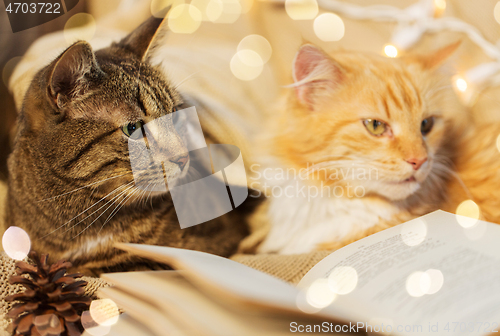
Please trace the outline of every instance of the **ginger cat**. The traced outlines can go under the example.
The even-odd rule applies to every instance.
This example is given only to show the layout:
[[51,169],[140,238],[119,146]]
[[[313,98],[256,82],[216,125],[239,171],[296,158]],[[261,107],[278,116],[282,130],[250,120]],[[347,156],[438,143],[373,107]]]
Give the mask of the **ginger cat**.
[[[296,55],[293,66],[294,83],[280,111],[271,122],[263,145],[266,149],[262,166],[252,168],[262,179],[256,182],[268,184],[264,188],[269,197],[256,214],[253,226],[254,234],[240,244],[240,251],[247,252],[293,254],[310,252],[315,249],[333,249],[388,227],[441,208],[454,211],[459,200],[446,197],[451,193],[466,193],[453,170],[455,163],[469,162],[467,158],[458,160],[460,144],[472,135],[471,120],[467,111],[460,103],[452,87],[450,77],[441,66],[460,44],[455,43],[426,56],[413,55],[392,59],[370,54],[342,51],[329,55],[313,45],[303,45]],[[264,220],[269,223],[262,227],[255,223]],[[467,183],[474,183],[474,179],[464,176]]]

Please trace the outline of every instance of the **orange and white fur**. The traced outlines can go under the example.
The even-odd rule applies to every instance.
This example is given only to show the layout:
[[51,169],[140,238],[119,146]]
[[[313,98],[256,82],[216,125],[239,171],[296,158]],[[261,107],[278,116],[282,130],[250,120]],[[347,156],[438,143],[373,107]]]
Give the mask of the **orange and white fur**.
[[[426,56],[411,55],[394,59],[357,52],[340,51],[330,55],[311,45],[303,45],[295,57],[293,68],[294,83],[279,112],[271,122],[263,146],[266,150],[260,169],[261,183],[266,183],[268,198],[255,215],[255,223],[267,223],[263,225],[254,224],[254,234],[240,244],[240,251],[247,252],[291,254],[336,248],[375,232],[439,208],[447,201],[447,188],[456,183],[452,168],[456,159],[458,142],[471,129],[468,113],[460,104],[451,85],[450,76],[440,67],[459,45],[453,44]],[[456,190],[461,188],[458,182]]]

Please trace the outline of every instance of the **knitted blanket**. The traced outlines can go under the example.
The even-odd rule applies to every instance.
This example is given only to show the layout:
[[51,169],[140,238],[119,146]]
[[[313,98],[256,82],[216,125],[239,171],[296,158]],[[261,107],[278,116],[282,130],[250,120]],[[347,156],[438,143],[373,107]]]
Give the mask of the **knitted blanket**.
[[[310,254],[282,256],[278,255],[235,255],[232,259],[248,266],[290,282],[297,283],[305,274],[312,267],[323,258],[328,255],[328,252],[315,252]],[[24,287],[20,285],[11,285],[8,280],[11,276],[15,274],[15,261],[2,252],[0,255],[0,336],[10,336],[6,329],[11,321],[5,316],[13,304],[5,301],[6,297],[23,291]],[[88,282],[86,288],[85,295],[96,298],[96,291],[100,288],[110,286],[111,284],[99,278],[91,277],[84,277],[81,279]]]

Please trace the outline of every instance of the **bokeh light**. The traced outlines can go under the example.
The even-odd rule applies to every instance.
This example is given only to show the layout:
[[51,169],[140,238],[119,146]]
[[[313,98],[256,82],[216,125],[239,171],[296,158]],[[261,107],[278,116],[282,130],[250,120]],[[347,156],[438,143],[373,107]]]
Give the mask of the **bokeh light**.
[[397,57],[398,53],[398,52],[397,48],[393,45],[389,45],[391,44],[384,46],[384,52],[387,57],[393,58]]
[[[191,0],[191,5],[195,6],[200,12],[202,15],[202,20],[205,21],[213,21],[219,17],[222,12],[222,1],[208,0],[193,0],[192,2]],[[208,15],[207,14],[207,8],[211,3],[215,3],[218,4],[218,11],[216,15],[215,19],[210,19]],[[213,13],[211,13],[212,15],[213,17]]]
[[90,311],[84,311],[81,316],[81,321],[82,325],[86,332],[87,333],[93,336],[105,336],[110,333],[111,328],[112,327],[104,325],[100,325],[95,321],[94,321],[90,313]]
[[307,300],[307,290],[302,290],[297,294],[296,301],[296,305],[298,309],[305,313],[309,314],[313,314],[318,312],[323,308],[317,308],[310,305]]
[[54,314],[45,314],[43,315],[39,315],[34,318],[33,323],[37,332],[38,332],[38,335],[48,335],[52,334],[47,330],[58,330],[60,327],[60,321],[58,317]]
[[436,269],[430,269],[425,272],[430,280],[430,284],[425,293],[431,295],[436,293],[442,288],[444,281],[444,277],[441,271]]
[[404,243],[409,246],[414,246],[418,245],[424,241],[427,235],[427,223],[422,219],[418,218],[405,223],[401,227],[401,237]]
[[92,300],[89,311],[92,318],[96,323],[102,326],[111,326],[115,324],[118,320],[119,316],[119,311],[118,307],[114,301],[110,299],[103,299],[99,300]]
[[434,10],[435,8],[434,15],[436,17],[440,17],[445,12],[446,8],[446,0],[434,0]]
[[22,57],[18,56],[14,57],[5,63],[4,67],[2,71],[2,79],[6,87],[9,87],[8,82],[17,64],[21,61]]
[[2,239],[2,245],[3,249],[8,256],[13,259],[18,260],[22,260],[26,258],[31,248],[31,242],[29,236],[27,232],[21,228],[16,226],[10,226],[4,233]]
[[83,13],[78,13],[69,18],[65,24],[64,31],[64,36],[69,45],[73,43],[80,40],[90,41],[94,37],[96,30],[96,22],[93,16],[89,14]]
[[169,6],[173,8],[177,6],[185,3],[185,1],[183,0],[153,0],[151,3],[150,7],[151,13],[152,15],[158,18],[163,18],[165,14],[163,10]]
[[251,50],[259,54],[261,58],[263,63],[268,62],[272,54],[272,48],[268,40],[263,37],[259,35],[253,34],[254,35],[249,35],[242,39],[237,47],[237,51],[247,50]]
[[219,19],[223,12],[223,5],[222,0],[210,0],[207,4],[206,11],[206,15],[208,20],[214,22]]
[[306,298],[308,303],[313,307],[318,308],[322,308],[326,307],[332,303],[335,299],[337,295],[330,289],[329,283],[329,279],[320,278],[313,282],[310,286],[307,291]]
[[[238,0],[212,0],[207,7],[207,16],[209,8],[212,16],[216,12],[222,3],[222,11],[219,17],[212,21],[216,23],[223,23],[227,24],[234,23],[240,16],[243,10],[240,1]],[[215,2],[212,4],[213,1]]]
[[244,14],[249,12],[253,5],[254,1],[255,0],[240,0],[240,2],[242,9],[242,13]]
[[340,40],[344,36],[345,30],[344,24],[342,20],[338,15],[331,13],[325,13],[318,16],[314,21],[314,31],[317,37],[323,41],[336,41]]
[[353,291],[356,287],[358,282],[358,276],[356,271],[353,267],[347,266],[341,266],[335,268],[331,273],[328,278],[328,283],[331,290],[335,293],[340,295],[344,295],[349,293]]
[[409,295],[413,297],[420,297],[424,295],[429,291],[431,284],[431,279],[429,275],[425,272],[417,271],[409,275],[406,281],[406,289]]
[[201,25],[202,15],[199,9],[194,6],[190,4],[181,4],[171,9],[168,14],[168,25],[171,31],[175,33],[188,34],[195,32],[199,27]]
[[457,214],[456,218],[458,222],[462,227],[467,228],[474,226],[477,222],[480,216],[480,210],[478,205],[474,201],[470,200],[466,200],[459,204],[456,210],[456,214]]
[[469,240],[476,241],[482,239],[487,231],[488,225],[484,222],[477,221],[472,227],[468,227],[463,229],[464,234]]
[[316,0],[285,0],[285,8],[286,12],[291,19],[296,20],[308,20],[313,19],[317,16],[318,12],[318,4]]
[[467,89],[468,85],[465,79],[459,77],[455,79],[455,87],[461,92],[465,92]]
[[232,58],[230,63],[230,67],[231,71],[235,77],[241,80],[246,81],[252,80],[258,77],[262,73],[263,69],[264,63],[262,59],[258,53],[252,50],[245,49],[237,52]]
[[498,1],[495,6],[494,9],[494,17],[496,21],[500,24],[500,1]]

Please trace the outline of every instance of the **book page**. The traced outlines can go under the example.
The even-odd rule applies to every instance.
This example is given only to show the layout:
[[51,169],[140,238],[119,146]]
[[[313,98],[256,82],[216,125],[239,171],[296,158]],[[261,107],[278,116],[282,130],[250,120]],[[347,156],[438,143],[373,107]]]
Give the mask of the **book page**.
[[295,299],[299,290],[288,283],[239,263],[226,258],[202,252],[169,247],[133,244],[125,244],[117,243],[117,247],[143,257],[166,263],[177,269],[184,269],[184,276],[197,285],[234,298],[252,304],[262,307],[271,307],[293,311],[297,311]]
[[349,316],[362,328],[358,331],[383,331],[401,335],[486,335],[499,330],[500,310],[500,226],[440,211],[430,214],[375,234],[338,250],[321,261],[306,274],[299,284],[311,309],[321,310],[320,315],[341,310]]
[[[222,300],[223,298],[207,295],[191,284],[181,275],[185,271],[151,271],[149,272],[135,272],[104,274],[105,279],[115,284],[116,288],[99,291],[99,295],[112,299],[136,319],[141,321],[151,329],[174,331],[181,336],[181,330],[189,335],[237,336],[270,335],[276,336],[288,335],[290,319],[288,314],[281,315],[265,313],[261,314],[245,309],[236,304]],[[164,328],[158,322],[167,318],[185,327],[182,328]],[[152,312],[148,312],[145,306],[153,306],[157,309]],[[138,304],[135,298],[139,298],[143,302]],[[157,335],[165,335],[165,331]],[[140,315],[146,315],[142,319]]]

